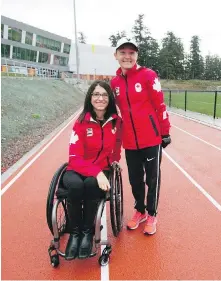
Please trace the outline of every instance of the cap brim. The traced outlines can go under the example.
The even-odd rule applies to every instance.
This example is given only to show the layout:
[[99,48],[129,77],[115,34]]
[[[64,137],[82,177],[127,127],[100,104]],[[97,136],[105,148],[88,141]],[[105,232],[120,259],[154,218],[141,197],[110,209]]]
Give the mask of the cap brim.
[[126,42],[120,45],[121,46],[116,47],[116,50],[122,49],[126,47],[126,45],[131,46],[134,48],[132,49],[138,51],[138,48],[134,43],[130,42]]

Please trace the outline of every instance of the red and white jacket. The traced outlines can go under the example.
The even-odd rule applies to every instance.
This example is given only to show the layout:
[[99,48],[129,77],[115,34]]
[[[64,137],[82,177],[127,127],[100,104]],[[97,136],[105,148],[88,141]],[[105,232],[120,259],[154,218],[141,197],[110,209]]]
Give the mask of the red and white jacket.
[[140,149],[161,144],[162,140],[161,135],[169,135],[170,124],[164,101],[164,95],[161,89],[161,85],[156,73],[153,70],[136,65],[123,76],[121,68],[119,68],[116,73],[118,75],[111,80],[111,86],[115,94],[117,104],[120,110],[123,121],[123,147],[126,149]]
[[[103,170],[107,170],[114,161],[119,161],[120,159],[121,147],[122,143],[121,134],[122,119],[115,114],[113,115],[102,125],[91,117],[90,113],[87,113],[84,118],[83,122],[76,121],[73,128],[70,140],[69,155],[69,160],[67,170],[73,170],[78,173],[84,176],[91,176],[96,177],[99,172]],[[112,129],[112,120],[116,118],[116,126]]]

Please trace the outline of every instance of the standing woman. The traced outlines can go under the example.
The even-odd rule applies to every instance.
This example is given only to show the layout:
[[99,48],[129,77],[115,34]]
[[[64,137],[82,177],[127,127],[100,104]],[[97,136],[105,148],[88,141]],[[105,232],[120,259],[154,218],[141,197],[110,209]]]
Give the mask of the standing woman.
[[94,230],[94,223],[98,207],[100,200],[111,187],[108,180],[110,165],[114,162],[120,161],[122,121],[118,115],[113,94],[109,85],[102,81],[95,81],[89,88],[85,98],[84,106],[83,110],[74,125],[70,140],[69,157],[68,166],[63,178],[63,182],[68,191],[67,205],[70,230],[70,234],[65,253],[67,261],[77,257],[81,259],[89,257],[92,251]]

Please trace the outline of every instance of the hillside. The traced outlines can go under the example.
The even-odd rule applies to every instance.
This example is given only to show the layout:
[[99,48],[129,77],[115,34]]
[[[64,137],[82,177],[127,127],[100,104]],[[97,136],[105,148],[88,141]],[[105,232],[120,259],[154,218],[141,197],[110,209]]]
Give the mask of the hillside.
[[2,135],[2,172],[4,171],[19,159],[27,152],[43,139],[47,135],[51,132],[72,115],[82,103],[85,95],[72,85],[58,80],[35,80],[19,79],[7,77],[2,77],[1,81],[2,93],[2,108],[1,115],[2,121],[1,125]]

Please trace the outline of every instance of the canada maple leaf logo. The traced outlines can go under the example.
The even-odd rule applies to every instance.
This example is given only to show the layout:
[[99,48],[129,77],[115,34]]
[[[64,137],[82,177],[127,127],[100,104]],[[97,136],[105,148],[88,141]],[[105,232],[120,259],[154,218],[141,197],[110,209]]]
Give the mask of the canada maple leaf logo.
[[79,139],[78,135],[74,132],[76,131],[72,131],[72,133],[70,139],[70,144],[76,144],[76,143]]
[[157,91],[158,92],[162,91],[161,90],[161,86],[160,82],[158,78],[155,78],[154,80],[153,89]]

